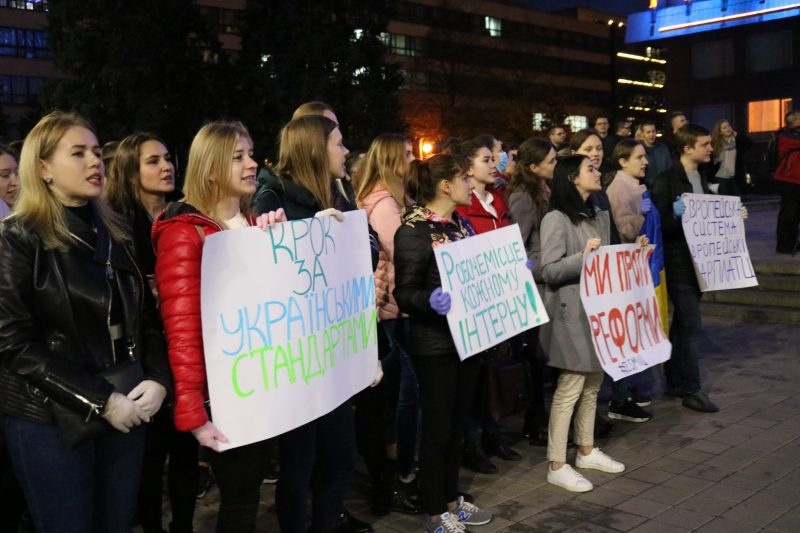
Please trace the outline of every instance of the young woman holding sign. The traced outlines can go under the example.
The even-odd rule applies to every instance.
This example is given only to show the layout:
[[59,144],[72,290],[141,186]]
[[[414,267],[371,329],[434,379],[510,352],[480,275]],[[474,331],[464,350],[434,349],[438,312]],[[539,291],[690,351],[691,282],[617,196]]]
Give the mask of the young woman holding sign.
[[[247,214],[250,197],[255,190],[257,164],[252,157],[253,145],[247,129],[240,122],[213,122],[200,129],[191,145],[186,172],[183,201],[170,203],[154,222],[152,235],[156,253],[155,276],[168,344],[169,357],[175,383],[174,422],[179,431],[190,431],[200,444],[218,452],[220,442],[227,442],[227,438],[217,429],[209,418],[206,404],[208,397],[202,335],[200,297],[202,252],[206,237],[217,232],[254,225],[257,221]],[[241,532],[254,531],[262,481],[268,455],[263,441],[211,455],[211,463],[220,491],[220,503],[217,525],[218,532]],[[263,214],[258,221],[259,227],[286,220],[282,211]]]
[[[363,532],[372,531],[372,527],[352,517],[343,509],[343,501],[355,464],[356,444],[352,404],[349,400],[326,414],[279,436],[280,470],[276,499],[280,529],[285,532],[305,532],[308,524],[308,503],[311,499],[311,531],[334,531]],[[324,116],[309,115],[293,119],[283,127],[280,137],[279,161],[275,169],[276,179],[271,182],[264,194],[263,205],[270,209],[286,208],[290,219],[330,216],[343,221],[343,214],[334,206],[346,206],[335,182],[345,177],[345,158],[348,153],[337,123]],[[379,366],[374,386],[381,380],[382,372]]]
[[560,160],[555,168],[550,203],[552,210],[543,218],[541,228],[541,269],[545,287],[544,301],[551,321],[542,327],[541,342],[552,366],[561,370],[551,406],[548,437],[548,482],[574,492],[592,491],[593,484],[566,463],[567,438],[572,414],[575,409],[575,441],[579,448],[576,461],[576,467],[615,473],[624,472],[625,466],[607,456],[594,446],[594,427],[598,393],[603,377],[602,368],[595,354],[590,328],[580,299],[579,284],[584,255],[609,242],[609,218],[607,212],[598,210],[591,199],[592,193],[601,190],[600,174],[588,156],[576,155]]
[[465,501],[458,493],[457,485],[464,425],[476,389],[480,362],[476,356],[460,361],[445,317],[451,306],[450,294],[442,291],[440,277],[433,250],[435,246],[462,239],[474,234],[470,224],[455,212],[456,206],[471,204],[471,186],[467,178],[468,161],[453,155],[440,154],[423,161],[413,161],[406,185],[406,194],[419,202],[404,211],[401,226],[395,234],[395,298],[401,310],[411,315],[411,331],[409,347],[419,383],[422,414],[422,429],[420,460],[424,481],[421,491],[429,516],[425,531],[460,532],[466,524],[481,525],[491,521],[491,514]]

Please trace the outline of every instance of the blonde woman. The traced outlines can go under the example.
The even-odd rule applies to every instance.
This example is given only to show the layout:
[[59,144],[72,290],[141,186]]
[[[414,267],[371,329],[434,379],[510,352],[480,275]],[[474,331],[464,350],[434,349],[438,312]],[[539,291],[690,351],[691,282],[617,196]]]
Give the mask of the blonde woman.
[[[208,399],[201,324],[200,292],[202,251],[206,237],[217,232],[247,227],[257,223],[248,213],[249,198],[255,192],[257,164],[252,158],[253,146],[248,130],[240,122],[213,122],[200,129],[191,144],[186,173],[183,201],[168,204],[153,224],[153,241],[156,251],[155,277],[168,345],[169,357],[175,381],[174,423],[178,430],[191,432],[200,444],[219,452],[219,443],[228,441],[209,418],[205,403]],[[220,504],[216,531],[254,532],[262,480],[267,458],[262,441],[219,453],[211,453],[211,463],[220,491]],[[280,212],[262,215],[269,222],[286,220]]]
[[142,427],[160,408],[170,382],[163,338],[149,291],[144,290],[144,282],[134,262],[130,236],[123,222],[100,198],[103,189],[104,171],[98,140],[89,123],[76,114],[53,113],[42,118],[25,138],[20,167],[21,190],[13,215],[0,223],[0,351],[4,355],[0,375],[0,411],[12,464],[23,489],[37,532],[131,531],[146,437]]

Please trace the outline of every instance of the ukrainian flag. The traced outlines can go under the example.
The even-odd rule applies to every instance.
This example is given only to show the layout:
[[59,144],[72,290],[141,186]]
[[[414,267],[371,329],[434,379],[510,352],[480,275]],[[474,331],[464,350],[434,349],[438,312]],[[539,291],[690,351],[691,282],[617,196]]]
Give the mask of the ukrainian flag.
[[[655,288],[655,292],[658,304],[662,328],[665,334],[669,336],[668,302],[665,273],[664,252],[660,213],[654,206],[646,215],[641,234],[647,236],[651,244],[655,245],[655,249],[650,257],[650,268]],[[650,194],[646,191],[642,193],[642,198],[648,198]]]

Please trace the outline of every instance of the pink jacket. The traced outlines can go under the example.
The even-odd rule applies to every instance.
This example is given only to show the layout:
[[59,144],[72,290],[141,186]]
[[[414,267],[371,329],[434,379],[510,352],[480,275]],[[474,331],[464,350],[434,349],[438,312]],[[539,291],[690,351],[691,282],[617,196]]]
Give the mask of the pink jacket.
[[633,243],[639,234],[644,223],[644,216],[641,211],[642,193],[646,190],[646,186],[637,179],[620,170],[616,174],[606,192],[609,200],[614,221],[621,239],[622,243]]
[[398,318],[401,314],[398,306],[392,294],[395,286],[394,251],[394,236],[401,223],[401,213],[402,207],[396,201],[382,183],[377,183],[373,189],[358,206],[366,211],[369,223],[378,235],[382,248],[380,252],[378,265],[374,273],[378,314],[379,321]]

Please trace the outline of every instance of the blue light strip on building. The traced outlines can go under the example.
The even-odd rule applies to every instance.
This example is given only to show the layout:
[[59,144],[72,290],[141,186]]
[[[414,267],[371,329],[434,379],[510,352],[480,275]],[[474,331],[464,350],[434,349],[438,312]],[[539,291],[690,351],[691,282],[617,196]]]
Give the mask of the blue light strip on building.
[[800,2],[785,0],[703,0],[688,3],[684,6],[675,6],[655,9],[630,15],[627,21],[626,43],[644,42],[750,24],[800,16]]

